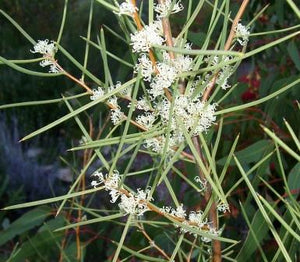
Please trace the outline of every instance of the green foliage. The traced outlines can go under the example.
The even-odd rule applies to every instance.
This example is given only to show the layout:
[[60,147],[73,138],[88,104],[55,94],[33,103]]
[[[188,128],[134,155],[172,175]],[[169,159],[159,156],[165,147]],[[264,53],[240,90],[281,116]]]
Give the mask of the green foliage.
[[[179,41],[176,46],[155,44],[147,54],[158,65],[167,54],[192,56],[192,70],[183,70],[159,98],[151,97],[149,84],[143,80],[143,72],[135,67],[138,61],[138,52],[132,52],[133,45],[131,38],[142,19],[141,27],[151,23],[155,17],[153,0],[139,2],[139,11],[134,18],[114,13],[119,11],[117,1],[69,1],[60,1],[2,1],[0,38],[5,40],[1,44],[0,69],[2,85],[0,110],[11,110],[20,117],[27,133],[20,141],[47,134],[55,139],[61,127],[74,142],[66,141],[70,147],[67,157],[62,159],[74,171],[75,177],[65,194],[51,198],[15,204],[10,194],[9,201],[2,203],[0,245],[2,246],[0,260],[15,261],[96,261],[100,258],[104,261],[219,261],[253,261],[254,256],[260,261],[297,261],[299,257],[300,208],[299,204],[300,176],[299,105],[296,100],[299,96],[299,9],[292,0],[276,1],[268,7],[259,1],[251,1],[243,12],[243,25],[249,23],[251,32],[248,44],[240,47],[236,36],[230,40],[230,33],[237,33],[231,26],[239,16],[240,3],[229,1],[182,1],[185,8],[184,12],[170,16],[172,35]],[[180,85],[191,92],[191,96],[208,105],[218,102],[214,123],[204,132],[195,133],[195,123],[191,128],[176,112],[176,98],[180,97]],[[155,107],[168,97],[170,104],[167,123],[163,123],[157,114],[154,124],[149,128],[137,121],[141,109],[136,109],[138,98],[144,95],[150,111],[160,111]],[[54,39],[58,51],[56,55],[39,57],[29,52],[37,41],[44,38]],[[37,64],[44,59],[60,68],[58,74],[48,73]],[[174,124],[181,133],[183,139],[170,149],[168,144],[174,134]],[[200,214],[202,225],[197,224],[180,213],[181,207],[189,214]],[[118,123],[110,123],[110,119],[116,109],[122,109],[124,116]],[[162,144],[160,151],[144,146],[148,138]],[[127,211],[122,197],[136,202],[133,211]],[[1,180],[0,196],[6,196],[7,180]],[[108,184],[115,174],[121,174],[115,187]],[[226,69],[231,70],[226,80],[217,79]],[[225,91],[221,88],[229,78],[232,88]],[[184,48],[186,39],[193,44],[192,49]],[[110,99],[116,96],[120,102],[116,107]],[[142,204],[148,210],[141,216],[139,212]],[[98,92],[104,92],[98,99],[89,99]],[[21,213],[10,213],[23,208],[33,208]],[[20,192],[16,192],[16,202],[20,202]],[[34,18],[30,13],[39,13]],[[182,103],[182,109],[188,111]]]

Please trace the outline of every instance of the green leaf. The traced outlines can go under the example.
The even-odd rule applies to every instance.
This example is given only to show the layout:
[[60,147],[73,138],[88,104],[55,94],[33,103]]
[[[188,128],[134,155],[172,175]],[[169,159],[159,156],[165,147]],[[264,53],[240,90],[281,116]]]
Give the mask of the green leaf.
[[288,185],[291,192],[295,197],[296,198],[297,198],[300,192],[300,162],[293,167],[288,176]]
[[[242,164],[247,164],[259,161],[268,147],[272,146],[272,142],[271,144],[269,140],[261,140],[257,142],[242,150],[235,153],[239,160]],[[227,157],[228,156],[226,156],[217,161],[218,166],[219,165],[223,165],[226,163]],[[231,160],[230,165],[235,165],[235,161]]]
[[286,261],[291,262],[293,262],[292,261],[286,249],[282,240],[277,232],[276,228],[272,222],[271,218],[268,214],[268,213],[264,208],[258,194],[257,193],[252,185],[252,184],[248,178],[245,171],[242,166],[240,162],[236,156],[234,156],[234,160],[236,161],[237,166],[247,185],[249,190],[253,197],[262,215],[263,216],[267,226],[271,232],[274,238],[278,245],[278,247],[282,253]]
[[290,41],[287,48],[289,55],[294,63],[297,69],[300,71],[300,54],[298,49],[295,43],[295,41],[291,41],[291,43]]
[[200,47],[201,46],[204,44],[206,38],[206,34],[202,32],[197,32],[197,33],[189,31],[187,36],[188,40],[194,44],[195,45]]
[[80,196],[90,194],[102,189],[101,187],[97,187],[97,188],[90,189],[73,193],[71,194],[66,194],[61,196],[45,199],[29,202],[18,204],[10,206],[3,208],[3,210],[8,210],[24,208],[40,205],[47,204],[59,201],[66,200],[66,199]]
[[261,126],[265,133],[273,139],[275,143],[276,143],[284,149],[284,150],[298,161],[300,161],[300,155],[298,154],[293,150],[285,143],[273,132],[267,128],[262,125]]
[[300,10],[297,6],[293,1],[294,0],[286,0],[287,2],[293,10],[300,20]]
[[51,208],[46,206],[42,206],[29,211],[16,220],[5,230],[1,232],[0,237],[0,246],[12,239],[16,236],[21,234],[37,226],[41,225],[46,218],[50,215],[51,215]]
[[[243,244],[236,258],[234,258],[238,261],[246,261],[251,260],[253,253],[258,249],[260,244],[268,232],[268,228],[264,219],[263,216],[259,210],[257,210],[249,226],[249,230],[246,239]],[[248,216],[247,218],[246,210],[245,213],[243,212],[244,218],[245,216],[246,221],[248,221]],[[244,208],[240,202],[240,204],[242,208],[242,212]]]
[[[51,220],[42,227],[33,237],[28,239],[28,241],[24,242],[20,248],[19,252],[16,255],[13,260],[14,262],[33,261],[49,261],[55,257],[59,255],[57,246],[60,244],[61,240],[64,235],[64,232],[52,232],[53,229],[63,226],[64,222],[64,217],[61,216]],[[57,252],[55,255],[55,251]]]

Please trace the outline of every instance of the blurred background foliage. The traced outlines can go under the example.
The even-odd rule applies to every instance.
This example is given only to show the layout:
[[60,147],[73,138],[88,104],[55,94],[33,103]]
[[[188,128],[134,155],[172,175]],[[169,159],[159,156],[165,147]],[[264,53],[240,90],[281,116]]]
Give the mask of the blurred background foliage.
[[[0,207],[62,194],[68,190],[70,181],[56,176],[67,165],[72,180],[76,169],[80,171],[81,156],[65,152],[73,144],[78,144],[81,135],[74,121],[68,121],[33,140],[22,144],[16,142],[23,136],[55,120],[68,112],[64,103],[30,107],[18,107],[0,111],[1,142],[0,157]],[[240,112],[226,115],[220,148],[217,159],[221,167],[235,137],[240,132],[240,138],[236,152],[245,167],[249,169],[264,156],[274,149],[268,138],[259,125],[262,124],[273,130],[291,148],[295,147],[283,121],[283,117],[289,122],[298,137],[300,133],[299,123],[300,117],[297,101],[300,96],[300,85],[267,102]],[[0,261],[6,261],[11,256],[13,261],[55,261],[61,255],[67,261],[76,261],[76,247],[74,232],[68,231],[66,239],[64,232],[51,232],[65,224],[64,212],[57,218],[53,219],[55,204],[52,208],[45,206],[28,210],[0,212],[1,235],[0,240]],[[224,107],[245,103],[264,97],[299,77],[299,48],[300,44],[299,35],[287,43],[283,43],[262,53],[242,62],[237,74],[231,77],[231,83],[240,83],[220,106]],[[0,65],[0,103],[5,104],[18,102],[59,98],[63,93],[74,94],[79,92],[80,88],[64,77],[45,78],[29,76]],[[64,1],[60,0],[0,0],[0,7],[18,22],[35,40],[44,39],[56,39],[60,26]],[[282,29],[300,23],[285,1],[253,0],[249,5],[243,19],[245,23],[251,21],[255,14],[265,6],[270,5],[251,27],[251,33]],[[85,42],[80,36],[86,36],[90,1],[80,0],[70,0],[65,31],[61,43],[78,61],[83,62]],[[264,224],[243,182],[232,193],[230,197],[231,212],[222,219],[226,223],[225,236],[245,240],[250,231],[241,212],[239,202],[243,202],[248,218],[259,226]],[[83,227],[81,233],[83,240],[82,252],[85,261],[95,261],[101,257],[107,260],[115,248],[109,240],[120,238],[121,231],[107,223]],[[0,21],[0,55],[8,59],[24,59],[33,57],[29,50],[33,47],[2,15]],[[266,180],[281,194],[285,194],[276,156],[271,156],[258,171],[250,177],[256,189],[274,201],[276,197],[256,176],[261,176]],[[97,42],[101,26],[105,25],[112,28],[122,35],[117,22],[113,15],[100,5],[95,3],[91,40]],[[195,48],[202,45],[208,24],[211,8],[209,4],[205,4],[204,8],[197,18],[188,37]],[[285,170],[291,181],[295,181],[295,196],[299,201],[299,163],[282,150],[282,157]],[[107,49],[126,60],[131,60],[127,45],[105,30]],[[90,46],[88,69],[99,78],[103,77],[100,51]],[[131,69],[119,64],[113,60],[109,60],[114,81],[124,81],[131,76]],[[260,36],[250,37],[248,50],[261,46],[283,35],[283,33]],[[276,252],[277,247],[268,231],[262,229],[260,243],[267,254]],[[225,193],[241,177],[233,162],[230,171],[223,183]],[[172,17],[171,22],[174,35],[179,31],[185,21],[183,13]],[[192,194],[180,192],[182,184],[178,177],[173,174],[176,185],[182,202],[187,197],[191,203],[198,201]],[[80,79],[80,72],[58,53],[57,57],[67,70]],[[130,245],[135,246],[144,241],[139,234],[132,232]],[[299,255],[299,245],[290,240],[291,253]],[[249,250],[242,249],[250,258],[252,254],[259,254],[256,248],[250,245]],[[242,1],[233,0],[231,6],[234,14]],[[157,242],[163,243],[164,234],[157,233]],[[35,154],[29,150],[48,147],[43,151]],[[285,212],[284,207],[279,205],[282,216],[288,216]],[[58,247],[65,240],[65,248],[62,252]],[[91,113],[99,118],[99,113],[92,111]],[[76,215],[72,214],[70,220],[76,220]],[[97,88],[93,83],[87,83],[92,87]],[[164,245],[166,251],[172,248]],[[187,174],[190,167],[185,166]],[[241,249],[242,243],[235,252]],[[103,112],[103,120],[107,113]],[[30,67],[38,68],[37,64]]]

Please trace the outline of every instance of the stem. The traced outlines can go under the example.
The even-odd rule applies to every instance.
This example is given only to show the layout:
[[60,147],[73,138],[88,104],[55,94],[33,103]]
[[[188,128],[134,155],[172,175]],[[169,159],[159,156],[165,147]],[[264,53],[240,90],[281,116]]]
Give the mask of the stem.
[[[230,32],[224,47],[224,51],[228,51],[230,48],[235,35],[235,29],[243,14],[249,2],[249,0],[243,0],[243,1],[233,21]],[[207,100],[211,93],[215,85],[218,73],[216,73],[211,81],[208,85],[203,95],[202,100],[203,102],[207,101]]]
[[[167,46],[173,47],[173,45],[171,29],[168,17],[165,17],[162,19],[162,23]],[[209,217],[211,221],[214,228],[218,231],[218,220],[216,207],[216,203],[213,201],[209,211]],[[221,243],[217,240],[213,240],[213,262],[221,262]],[[198,154],[205,164],[206,161],[202,153],[200,144],[199,143],[199,137],[195,136],[191,138],[196,149]],[[239,10],[237,17],[234,21],[231,29],[231,33],[229,37],[225,46],[229,48],[231,43],[234,36],[234,32],[237,22],[238,24],[239,18],[238,16],[240,12]],[[210,185],[208,185],[204,195],[206,205],[208,204],[210,199],[212,195],[212,191]],[[200,167],[197,165],[199,176],[204,182],[205,176],[202,171]],[[179,87],[179,91],[183,94],[185,90],[184,83],[180,83]],[[216,80],[216,76],[215,75],[213,82],[207,90],[211,90],[213,87]],[[169,55],[172,60],[176,57],[173,52],[169,51]],[[206,101],[210,91],[204,94],[204,101]],[[158,0],[159,4],[163,4],[165,0]]]
[[155,248],[159,253],[167,259],[170,260],[170,258],[160,247],[155,244],[154,240],[152,240],[150,236],[147,233],[144,228],[141,224],[138,224],[138,226],[143,235],[146,237],[149,242],[149,244]]

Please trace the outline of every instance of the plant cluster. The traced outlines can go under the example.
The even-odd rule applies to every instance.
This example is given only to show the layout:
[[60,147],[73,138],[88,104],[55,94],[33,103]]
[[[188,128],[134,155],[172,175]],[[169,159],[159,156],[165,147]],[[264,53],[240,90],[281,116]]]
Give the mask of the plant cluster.
[[[123,36],[108,27],[107,31],[128,46],[128,60],[117,56],[108,50],[104,31],[102,27],[96,43],[91,40],[91,26],[95,2],[91,0],[87,37],[82,37],[86,44],[84,61],[81,65],[61,44],[68,5],[66,0],[61,26],[57,40],[34,40],[5,11],[0,12],[34,45],[30,53],[38,54],[38,58],[16,61],[0,57],[1,63],[26,74],[47,77],[66,77],[85,91],[78,94],[66,94],[58,101],[65,104],[70,113],[24,137],[21,141],[34,137],[70,119],[74,119],[83,136],[78,146],[71,147],[71,152],[83,151],[82,165],[68,192],[63,196],[12,206],[5,209],[21,208],[63,201],[55,211],[58,218],[50,220],[47,234],[52,236],[60,247],[60,262],[68,257],[72,246],[67,244],[73,239],[69,232],[74,232],[76,252],[69,256],[80,261],[89,255],[81,251],[102,234],[91,230],[95,238],[87,240],[84,229],[95,224],[107,232],[112,228],[115,234],[111,234],[109,241],[115,247],[108,250],[102,248],[106,261],[203,261],[240,260],[246,253],[249,260],[256,248],[265,262],[267,258],[254,227],[261,220],[280,248],[271,255],[274,261],[278,258],[292,261],[292,256],[299,258],[299,250],[295,249],[294,243],[299,241],[299,207],[284,171],[281,148],[295,161],[300,161],[299,150],[299,141],[292,127],[285,122],[291,142],[290,146],[266,127],[261,128],[268,138],[254,143],[244,150],[236,151],[240,136],[233,134],[229,146],[222,150],[222,137],[226,129],[224,118],[271,100],[291,90],[300,83],[299,78],[292,80],[253,102],[235,105],[226,102],[239,89],[234,77],[242,61],[299,36],[298,25],[278,32],[294,32],[248,51],[252,38],[261,33],[252,33],[255,22],[266,11],[264,6],[247,24],[242,18],[249,4],[249,0],[243,0],[237,12],[231,12],[231,1],[177,1],[173,0],[143,1],[128,0],[123,2],[99,0],[94,1],[111,11],[118,20]],[[240,202],[240,210],[250,229],[244,244],[239,247],[240,236],[235,236],[227,230],[226,219],[233,216],[237,203],[232,204],[231,195],[242,182],[248,190],[245,203]],[[191,27],[205,6],[211,13],[204,41],[198,46],[189,39]],[[275,157],[279,164],[278,171],[282,177],[288,199],[281,196],[260,174],[266,174],[266,165]],[[100,50],[103,64],[104,80],[88,70],[89,50],[92,46]],[[258,191],[259,182],[263,183],[282,203],[288,223],[278,215],[275,202],[271,205]],[[131,69],[125,79],[113,79],[113,69],[108,66],[110,58]],[[61,63],[60,55],[64,56],[82,72],[80,79]],[[21,65],[37,61],[41,67],[49,67],[48,72],[34,71]],[[250,211],[243,207],[254,201],[259,210],[253,215],[251,224],[248,218]],[[172,19],[177,16],[184,16],[184,22],[175,34]],[[94,133],[100,109],[106,116],[106,120],[99,123],[98,134]],[[44,220],[49,214],[49,208],[32,210],[32,214],[41,213]],[[143,155],[149,156],[150,160],[139,165],[139,170],[133,167]],[[286,1],[300,18],[300,11],[291,0]],[[10,257],[22,259],[22,251],[15,250]],[[279,234],[273,223],[274,218],[280,222]],[[104,154],[106,147],[110,147],[110,156]],[[292,248],[287,251],[287,243],[293,243]],[[56,99],[39,103],[56,103]],[[299,162],[293,167],[299,171]],[[227,178],[235,174],[234,180]],[[168,197],[160,197],[161,192]],[[81,112],[87,117],[84,121]],[[291,180],[295,177],[293,169]],[[11,105],[2,105],[3,109]],[[144,179],[140,184],[139,177]]]

